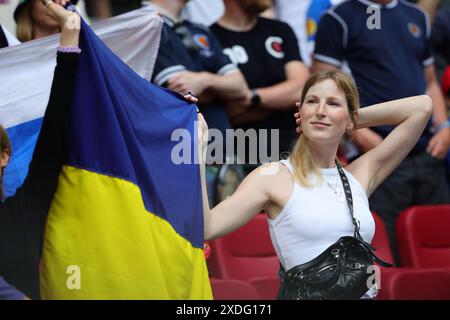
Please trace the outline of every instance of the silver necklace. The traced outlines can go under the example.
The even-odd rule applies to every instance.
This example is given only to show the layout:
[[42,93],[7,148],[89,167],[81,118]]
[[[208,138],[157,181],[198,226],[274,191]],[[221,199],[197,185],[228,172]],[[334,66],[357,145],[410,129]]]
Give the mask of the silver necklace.
[[344,196],[344,192],[342,188],[339,188],[338,184],[338,180],[339,174],[337,174],[336,177],[334,185],[333,185],[324,177],[325,180],[327,184],[331,189],[333,192],[337,197],[339,201],[340,202],[344,202],[345,198]]

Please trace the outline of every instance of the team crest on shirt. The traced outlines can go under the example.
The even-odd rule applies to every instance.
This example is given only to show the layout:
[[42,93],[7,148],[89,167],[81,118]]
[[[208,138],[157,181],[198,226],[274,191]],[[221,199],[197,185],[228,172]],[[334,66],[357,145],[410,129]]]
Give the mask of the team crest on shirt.
[[416,38],[419,38],[421,36],[422,32],[418,25],[414,23],[411,22],[407,24],[409,32]]
[[266,50],[270,53],[269,54],[278,59],[280,59],[284,58],[285,54],[283,50],[283,39],[279,37],[276,37],[272,36],[267,39],[265,43]]
[[200,53],[205,56],[208,57],[212,55],[212,52],[209,39],[205,34],[194,34],[193,36],[193,40],[196,45],[200,50]]

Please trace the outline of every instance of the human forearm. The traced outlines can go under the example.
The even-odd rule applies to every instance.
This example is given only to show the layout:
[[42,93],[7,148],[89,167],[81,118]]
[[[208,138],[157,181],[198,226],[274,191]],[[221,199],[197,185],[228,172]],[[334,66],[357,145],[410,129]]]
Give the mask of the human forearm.
[[441,90],[437,82],[438,81],[433,81],[428,87],[428,93],[431,98],[433,102],[434,107],[433,112],[433,123],[436,127],[437,126],[448,120],[448,115],[446,106],[445,101],[442,95]]
[[235,71],[237,72],[232,72],[225,75],[219,75],[210,73],[206,73],[206,83],[207,91],[215,95],[228,100],[235,99],[244,99],[248,93],[249,89],[245,80],[241,72]]
[[366,107],[359,110],[357,121],[357,129],[386,125],[397,125],[410,118],[418,114],[426,114],[432,109],[432,101],[429,96],[423,95],[390,101]]
[[303,82],[298,81],[294,80],[288,80],[276,85],[270,87],[262,88],[258,88],[257,91],[261,98],[261,107],[269,109],[279,110],[283,110],[294,109],[295,102],[298,101],[300,95],[302,90]]
[[281,109],[287,110],[293,108],[296,102],[299,98],[304,85],[309,76],[309,72],[305,65],[298,61],[291,61],[285,65],[286,81],[277,84],[266,88],[258,88],[257,90],[261,98],[261,106],[270,109],[280,110]]

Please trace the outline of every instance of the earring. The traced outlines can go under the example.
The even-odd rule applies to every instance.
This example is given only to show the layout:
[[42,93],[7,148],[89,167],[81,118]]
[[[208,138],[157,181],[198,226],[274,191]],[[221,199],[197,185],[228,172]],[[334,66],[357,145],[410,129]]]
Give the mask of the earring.
[[351,127],[347,127],[345,131],[345,135],[350,136],[352,132],[352,128]]

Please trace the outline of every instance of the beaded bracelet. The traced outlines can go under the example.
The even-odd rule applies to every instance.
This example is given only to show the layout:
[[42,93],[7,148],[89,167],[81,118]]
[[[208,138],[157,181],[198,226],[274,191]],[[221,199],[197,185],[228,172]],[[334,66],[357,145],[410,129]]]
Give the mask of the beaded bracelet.
[[79,53],[77,54],[81,53],[81,49],[78,47],[60,47],[60,45],[57,49],[58,52],[65,53]]

